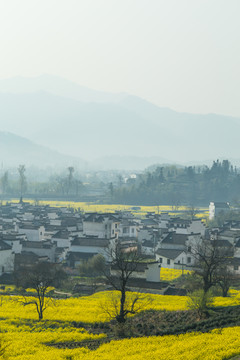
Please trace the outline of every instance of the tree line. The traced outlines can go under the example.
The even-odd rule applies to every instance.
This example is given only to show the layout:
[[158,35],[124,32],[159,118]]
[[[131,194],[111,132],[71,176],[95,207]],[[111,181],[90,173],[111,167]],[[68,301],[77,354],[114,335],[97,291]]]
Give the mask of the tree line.
[[141,173],[137,174],[134,178],[129,177],[127,180],[119,173],[110,171],[105,174],[103,178],[99,177],[97,173],[85,174],[78,175],[73,166],[69,166],[62,174],[51,175],[47,181],[28,180],[26,168],[24,165],[19,165],[14,177],[6,170],[0,178],[0,192],[3,197],[14,196],[19,196],[21,199],[23,195],[38,198],[45,197],[54,199],[60,197],[66,199],[76,199],[84,195],[94,195],[104,202],[108,202],[133,205],[171,205],[174,209],[181,205],[196,206],[205,206],[211,201],[227,201],[238,204],[239,202],[238,194],[240,193],[240,173],[238,168],[232,166],[229,160],[218,161],[213,162],[212,166],[190,166],[186,167],[170,166],[154,166]]
[[204,166],[190,166],[186,167],[168,166],[163,167],[159,166],[154,169],[150,170],[138,175],[135,179],[129,179],[126,184],[122,184],[108,189],[113,202],[117,203],[151,205],[157,205],[161,204],[176,207],[183,204],[190,205],[205,205],[212,201],[218,201],[222,202],[229,201],[238,201],[237,195],[240,190],[240,174],[237,168],[232,166],[229,160],[218,161],[218,160],[213,162],[212,167]]
[[9,171],[4,172],[0,179],[0,193],[4,196],[19,196],[21,202],[24,195],[43,196],[49,196],[56,197],[54,196],[71,197],[78,197],[80,193],[84,192],[84,187],[83,183],[78,176],[74,176],[74,172],[75,170],[73,166],[68,167],[63,175],[54,175],[50,177],[48,181],[43,182],[37,181],[28,181],[27,176],[27,170],[24,164],[20,164],[17,169],[15,176],[10,177]]

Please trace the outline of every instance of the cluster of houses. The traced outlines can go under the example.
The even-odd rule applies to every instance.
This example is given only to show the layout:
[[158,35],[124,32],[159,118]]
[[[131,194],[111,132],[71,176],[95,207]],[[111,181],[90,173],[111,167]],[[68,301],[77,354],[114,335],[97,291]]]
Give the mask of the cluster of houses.
[[240,275],[240,222],[226,222],[222,228],[216,228],[210,231],[200,219],[186,220],[176,217],[172,217],[167,213],[158,214],[149,213],[143,218],[136,217],[129,211],[110,213],[82,213],[66,207],[55,207],[34,205],[27,203],[9,203],[0,207],[0,274],[11,273],[23,265],[31,264],[41,261],[49,261],[55,263],[62,263],[70,269],[76,269],[79,264],[98,254],[102,254],[106,259],[110,261],[110,250],[120,246],[124,252],[135,250],[139,252],[149,260],[148,265],[141,272],[152,281],[158,281],[160,267],[176,269],[193,269],[196,260],[192,252],[192,247],[200,243],[205,238],[217,240],[219,245],[231,248],[233,255],[231,269]]

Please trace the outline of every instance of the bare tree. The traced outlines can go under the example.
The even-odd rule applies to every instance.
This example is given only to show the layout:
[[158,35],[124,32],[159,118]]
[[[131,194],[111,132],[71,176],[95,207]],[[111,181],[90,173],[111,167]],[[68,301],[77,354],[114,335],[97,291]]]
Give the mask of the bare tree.
[[112,202],[113,198],[114,192],[114,187],[112,182],[110,182],[108,188],[109,188],[109,192],[111,200]]
[[143,260],[143,256],[139,254],[137,250],[133,251],[125,252],[119,247],[117,247],[116,250],[110,250],[110,257],[111,259],[109,263],[110,271],[104,270],[104,275],[108,283],[111,284],[114,289],[119,292],[119,299],[114,301],[115,315],[116,320],[120,323],[124,323],[126,319],[129,314],[134,314],[145,306],[147,301],[146,300],[144,305],[139,306],[139,301],[142,296],[138,293],[134,294],[132,293],[127,298],[127,292],[130,281],[133,277],[134,273]]
[[8,171],[5,171],[0,181],[2,190],[2,194],[6,194],[6,193],[8,189],[9,180],[8,177]]
[[189,206],[187,210],[187,214],[188,214],[191,220],[194,220],[197,213],[197,210],[194,205],[190,205],[192,206]]
[[203,282],[203,288],[205,295],[211,287],[218,284],[220,280],[221,269],[229,264],[230,260],[232,257],[232,249],[228,247],[219,246],[218,240],[203,240],[202,242],[194,246],[192,246],[191,251],[196,260],[196,266],[197,268],[196,273],[202,278]]
[[78,198],[78,196],[80,191],[82,190],[83,186],[82,181],[78,179],[76,179],[75,184],[75,193]]
[[47,295],[49,288],[53,286],[59,286],[61,282],[66,276],[65,272],[57,265],[49,263],[39,263],[32,266],[23,268],[15,273],[15,280],[16,286],[25,289],[30,288],[34,289],[33,300],[25,297],[23,302],[22,302],[24,306],[32,304],[36,306],[39,321],[43,319],[43,314],[47,307],[50,299]]
[[216,276],[217,280],[217,284],[218,284],[222,291],[222,296],[225,297],[226,297],[230,288],[230,287],[234,282],[235,279],[236,281],[236,277],[233,272],[232,270],[231,272],[229,265],[229,261],[226,263],[224,263],[218,268]]
[[23,193],[26,187],[26,179],[25,172],[26,170],[25,165],[19,165],[18,170],[19,174],[20,190],[20,204],[22,201]]
[[129,287],[135,271],[137,271],[138,267],[143,265],[143,256],[139,254],[137,249],[127,252],[121,249],[119,245],[115,249],[107,250],[106,254],[109,260],[108,263],[102,255],[97,255],[79,266],[80,274],[90,277],[93,285],[96,284],[96,279],[98,280],[105,281],[108,285],[110,284],[117,293],[112,293],[111,298],[108,304],[101,304],[101,306],[110,318],[115,318],[118,323],[125,323],[126,319],[129,314],[135,314],[139,311],[144,309],[151,300],[148,296],[139,292],[130,292]]
[[68,167],[69,174],[68,175],[68,181],[67,194],[68,194],[72,186],[73,176],[74,171],[74,167],[70,166],[71,167]]
[[65,178],[61,176],[57,176],[55,180],[56,182],[56,192],[59,193],[64,196],[65,195],[66,185],[66,180]]

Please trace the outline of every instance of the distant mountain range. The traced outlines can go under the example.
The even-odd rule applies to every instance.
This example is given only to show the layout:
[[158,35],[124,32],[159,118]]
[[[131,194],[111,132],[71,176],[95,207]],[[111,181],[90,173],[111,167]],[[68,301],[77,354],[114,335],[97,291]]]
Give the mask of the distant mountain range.
[[12,167],[13,166],[17,166],[20,164],[24,164],[27,166],[33,166],[42,168],[53,167],[57,167],[61,168],[65,166],[74,165],[78,167],[84,167],[84,162],[82,159],[76,158],[62,154],[58,152],[37,144],[27,139],[8,132],[0,132],[0,162],[2,166]]
[[93,161],[88,162],[82,159],[75,157],[66,155],[37,144],[27,139],[8,132],[0,132],[0,166],[5,167],[18,167],[19,164],[24,164],[27,166],[32,166],[42,168],[57,168],[62,169],[72,165],[78,169],[84,171],[101,169],[102,170],[108,170],[112,169],[123,170],[142,170],[153,164],[164,163],[168,160],[158,157],[137,157],[115,156],[111,156],[99,158]]
[[125,93],[121,93],[117,94],[94,90],[80,85],[66,79],[51,75],[44,74],[37,77],[30,78],[22,77],[17,77],[5,79],[0,80],[0,92],[6,93],[19,94],[33,93],[42,91],[59,96],[69,98],[83,102],[92,102],[96,103],[117,102],[125,98],[128,95]]
[[[31,150],[31,156],[39,161],[41,157],[47,162],[51,159],[74,161],[84,164],[82,159],[93,160],[95,164],[108,167],[108,163],[117,168],[121,162],[121,167],[131,159],[139,164],[140,158],[144,158],[147,166],[151,165],[146,159],[158,159],[162,162],[173,162],[184,163],[192,161],[200,162],[206,159],[229,158],[238,158],[239,148],[240,118],[212,114],[200,115],[181,113],[165,108],[161,108],[137,97],[125,94],[114,94],[101,92],[82,87],[67,80],[52,76],[45,75],[35,78],[17,78],[0,80],[0,131],[10,132],[26,138],[49,149],[37,147],[41,156]],[[5,154],[5,159],[13,158],[23,145],[15,139],[10,143],[13,150]],[[26,157],[29,151],[25,148],[25,153]],[[52,155],[47,155],[52,148]],[[17,147],[13,145],[16,141]]]

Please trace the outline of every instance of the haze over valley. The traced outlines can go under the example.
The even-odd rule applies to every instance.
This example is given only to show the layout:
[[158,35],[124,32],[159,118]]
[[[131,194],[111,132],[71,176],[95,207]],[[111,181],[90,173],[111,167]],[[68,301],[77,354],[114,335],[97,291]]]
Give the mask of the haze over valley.
[[[21,162],[42,166],[62,162],[74,163],[81,168],[88,166],[92,168],[123,168],[125,163],[126,168],[141,169],[154,163],[178,163],[183,164],[204,162],[208,163],[217,158],[231,158],[236,163],[240,163],[237,154],[238,135],[240,131],[240,118],[215,114],[196,114],[180,113],[167,108],[162,108],[136,96],[124,93],[120,94],[108,93],[92,90],[81,86],[68,80],[55,76],[44,75],[32,78],[19,77],[8,79],[0,80],[0,111],[1,127],[0,160],[6,164],[12,165]],[[13,135],[16,142],[13,147]]]

